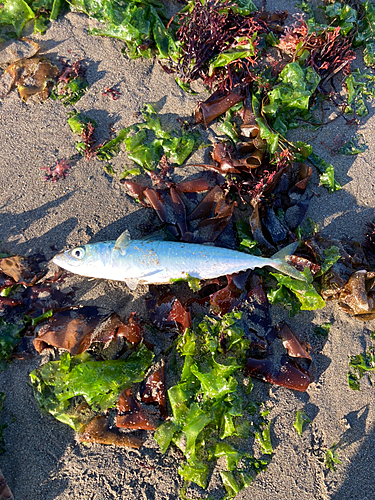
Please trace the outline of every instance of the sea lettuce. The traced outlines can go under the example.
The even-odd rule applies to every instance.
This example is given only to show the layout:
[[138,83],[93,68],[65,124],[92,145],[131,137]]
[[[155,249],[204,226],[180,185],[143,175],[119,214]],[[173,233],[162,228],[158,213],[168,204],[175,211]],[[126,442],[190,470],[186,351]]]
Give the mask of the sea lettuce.
[[[261,435],[260,448],[268,453],[272,449],[269,439],[269,422],[265,426],[263,418],[261,427],[251,426],[248,421],[253,419],[253,413],[248,412],[244,403],[244,391],[240,390],[238,377],[245,363],[245,356],[249,343],[244,337],[241,321],[241,312],[225,314],[221,319],[206,315],[193,329],[186,329],[178,343],[177,349],[183,360],[179,382],[167,391],[172,410],[173,417],[158,428],[155,434],[155,438],[164,453],[172,442],[185,454],[186,461],[178,472],[185,481],[191,481],[205,489],[208,481],[209,463],[225,455],[228,469],[221,474],[223,486],[228,490],[234,486],[237,492],[249,484],[256,473],[266,466],[251,455],[238,449],[233,440],[234,436],[247,439],[256,427]],[[224,354],[220,341],[224,335],[226,340]]]
[[348,95],[347,100],[347,105],[344,113],[351,114],[355,112],[357,116],[365,116],[369,113],[365,101],[368,99],[375,97],[375,74],[370,70],[361,71],[358,69],[354,71],[346,78],[345,83]]
[[1,317],[0,320],[0,372],[6,368],[6,364],[8,359],[12,353],[13,350],[17,345],[20,341],[21,338],[20,334],[25,328],[25,324],[21,322],[20,324],[14,323],[9,323],[5,322]]
[[335,26],[340,26],[340,34],[344,36],[348,35],[349,32],[355,28],[357,21],[357,11],[349,5],[344,3],[339,2],[335,2],[325,6],[324,10],[329,22]]
[[78,430],[80,426],[79,416],[68,410],[73,397],[82,396],[94,411],[103,411],[115,405],[121,392],[135,383],[140,382],[144,379],[146,371],[150,366],[154,356],[143,344],[137,351],[133,353],[125,360],[96,361],[86,352],[73,357],[67,352],[62,355],[60,360],[48,362],[48,363],[30,373],[30,378],[36,400],[41,408],[50,413],[59,420]]
[[360,390],[360,379],[366,374],[370,374],[371,372],[375,372],[375,347],[370,347],[364,354],[360,354],[350,357],[349,364],[349,369],[352,370],[347,373],[349,387],[354,390]]
[[320,181],[321,185],[327,188],[330,193],[334,192],[341,189],[341,185],[336,181],[335,177],[335,173],[333,165],[329,164],[317,154],[313,152],[308,158],[311,163],[321,172]]
[[0,9],[0,25],[13,25],[17,37],[21,36],[25,24],[29,21],[34,21],[34,33],[44,33],[46,30],[50,20],[56,20],[59,13],[65,4],[65,0],[4,0],[2,9]]
[[279,288],[271,290],[268,294],[268,298],[272,304],[283,304],[290,309],[290,315],[293,316],[301,310],[313,310],[320,309],[325,307],[325,303],[323,299],[315,289],[312,283],[313,279],[310,270],[306,268],[303,273],[306,277],[306,281],[297,280],[291,277],[276,273],[269,273],[278,281]]
[[23,29],[26,23],[31,20],[35,18],[35,14],[29,5],[23,0],[4,0],[2,8],[0,10],[0,24],[13,25],[13,26],[18,37],[20,37]]
[[89,16],[103,22],[103,27],[89,30],[90,34],[98,36],[107,36],[120,39],[126,43],[129,57],[133,59],[140,57],[151,57],[153,53],[151,48],[154,47],[157,56],[161,59],[169,58],[175,53],[176,47],[173,35],[167,29],[163,20],[166,18],[165,8],[159,1],[137,0],[119,0],[115,1],[107,0],[70,0],[71,7],[75,10],[83,12]]
[[[101,160],[109,160],[118,153],[120,144],[123,143],[127,152],[129,158],[140,167],[148,171],[152,171],[156,169],[163,155],[173,164],[180,165],[199,147],[201,140],[199,132],[194,132],[182,131],[178,129],[167,130],[161,123],[158,114],[151,104],[146,104],[142,109],[142,114],[144,119],[144,123],[138,123],[123,129],[119,133],[116,137],[102,146],[97,151],[97,157]],[[126,168],[125,175],[123,173],[122,178],[132,172],[131,169]]]
[[296,62],[286,65],[279,75],[278,82],[268,94],[268,104],[262,105],[262,112],[270,121],[272,128],[284,136],[290,128],[296,128],[298,124],[295,119],[298,117],[304,117],[308,113],[310,97],[313,95],[320,81],[320,77],[312,67],[303,68]]
[[296,418],[294,423],[293,426],[296,430],[300,437],[301,437],[303,432],[306,427],[311,421],[309,417],[307,415],[303,410],[297,410],[296,414]]
[[368,145],[366,143],[362,134],[356,134],[353,138],[341,146],[338,152],[341,154],[350,156],[360,154],[364,152],[368,149]]

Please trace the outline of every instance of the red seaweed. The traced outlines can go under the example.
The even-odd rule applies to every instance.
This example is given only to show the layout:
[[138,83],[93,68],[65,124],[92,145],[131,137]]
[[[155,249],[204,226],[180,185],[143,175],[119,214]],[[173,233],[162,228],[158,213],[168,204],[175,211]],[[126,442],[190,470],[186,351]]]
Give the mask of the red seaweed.
[[122,323],[118,328],[116,334],[117,337],[124,337],[130,344],[135,345],[139,344],[143,338],[140,325],[136,322],[135,317],[135,313],[130,313],[128,324]]
[[165,375],[165,363],[163,358],[160,363],[160,367],[148,376],[146,380],[142,384],[140,390],[141,401],[147,404],[152,404],[156,403],[159,408],[162,415],[164,419],[168,417],[166,402]]
[[280,330],[272,329],[267,333],[266,338],[268,346],[265,350],[253,349],[247,360],[244,371],[245,376],[253,376],[274,384],[298,391],[306,391],[312,380],[311,376],[308,371],[311,361],[310,356],[287,326],[283,325]]
[[132,395],[131,389],[125,389],[120,397],[118,405],[118,411],[116,419],[116,427],[137,430],[137,429],[148,430],[155,430],[158,426],[158,419],[156,419],[154,415],[148,413]]

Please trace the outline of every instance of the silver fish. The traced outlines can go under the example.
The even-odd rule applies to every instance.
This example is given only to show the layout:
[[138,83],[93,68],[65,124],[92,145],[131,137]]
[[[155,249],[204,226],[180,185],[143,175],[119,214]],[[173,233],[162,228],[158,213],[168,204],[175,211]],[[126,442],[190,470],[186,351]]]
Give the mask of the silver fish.
[[53,259],[54,263],[63,268],[77,274],[88,277],[125,281],[130,289],[134,290],[138,284],[158,284],[169,283],[174,280],[192,277],[202,279],[209,279],[249,269],[271,266],[281,272],[297,279],[304,280],[304,276],[285,261],[295,250],[299,243],[294,243],[286,247],[277,253],[271,258],[265,258],[251,255],[241,252],[219,247],[179,242],[152,240],[131,240],[128,231],[124,231],[116,241],[107,241],[80,246],[56,255]]

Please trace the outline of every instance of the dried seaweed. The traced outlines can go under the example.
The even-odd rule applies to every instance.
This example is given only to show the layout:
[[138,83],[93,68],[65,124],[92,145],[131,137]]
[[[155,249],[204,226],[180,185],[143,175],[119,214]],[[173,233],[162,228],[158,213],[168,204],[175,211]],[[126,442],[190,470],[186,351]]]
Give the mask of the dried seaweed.
[[58,68],[45,58],[35,56],[27,59],[21,59],[14,62],[7,67],[2,78],[2,85],[1,96],[6,95],[16,86],[22,100],[25,101],[31,96],[36,95],[43,101],[49,97],[51,89],[55,82],[59,74]]
[[360,270],[353,274],[341,290],[339,297],[339,307],[353,316],[364,321],[374,319],[375,317],[375,273],[364,270]]

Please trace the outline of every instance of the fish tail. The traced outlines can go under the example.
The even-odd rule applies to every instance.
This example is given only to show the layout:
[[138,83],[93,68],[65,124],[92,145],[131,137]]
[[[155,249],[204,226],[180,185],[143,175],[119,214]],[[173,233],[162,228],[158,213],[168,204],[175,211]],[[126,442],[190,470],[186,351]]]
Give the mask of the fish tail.
[[306,281],[306,277],[299,271],[291,265],[287,263],[287,259],[292,255],[297,248],[300,242],[295,242],[285,247],[278,252],[272,256],[270,265],[282,273],[290,276],[294,278],[302,281]]

